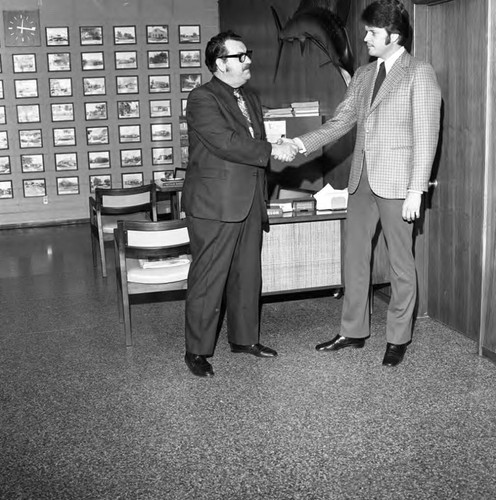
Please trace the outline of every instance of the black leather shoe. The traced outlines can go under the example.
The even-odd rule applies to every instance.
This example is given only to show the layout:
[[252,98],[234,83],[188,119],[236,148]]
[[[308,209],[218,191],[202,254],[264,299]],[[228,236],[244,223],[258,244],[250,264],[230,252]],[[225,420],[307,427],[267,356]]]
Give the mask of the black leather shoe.
[[390,367],[393,367],[397,365],[402,362],[405,353],[407,349],[407,344],[395,345],[397,344],[387,343],[386,353],[385,353],[382,365]]
[[185,356],[185,360],[186,364],[192,373],[197,376],[202,377],[210,377],[214,376],[213,369],[211,365],[206,359],[205,355],[198,355],[186,352]]
[[365,338],[351,338],[338,335],[334,339],[317,345],[315,350],[324,352],[331,351],[336,351],[345,348],[349,347],[358,348],[362,348],[365,344]]
[[260,344],[248,345],[239,345],[230,343],[232,353],[246,353],[251,354],[258,357],[268,358],[277,357],[277,352],[270,348],[264,346]]

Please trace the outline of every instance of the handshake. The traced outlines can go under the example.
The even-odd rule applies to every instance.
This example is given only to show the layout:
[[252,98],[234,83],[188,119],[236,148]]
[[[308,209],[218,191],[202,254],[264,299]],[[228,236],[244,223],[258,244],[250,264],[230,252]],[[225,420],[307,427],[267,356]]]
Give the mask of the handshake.
[[285,162],[292,162],[298,153],[299,148],[293,139],[285,138],[279,138],[276,144],[272,144],[272,149],[271,156],[280,161]]

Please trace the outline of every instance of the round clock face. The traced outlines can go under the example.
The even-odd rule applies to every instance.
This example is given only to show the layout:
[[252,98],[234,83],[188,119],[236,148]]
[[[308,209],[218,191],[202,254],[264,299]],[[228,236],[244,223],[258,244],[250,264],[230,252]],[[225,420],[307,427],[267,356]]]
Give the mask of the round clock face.
[[38,45],[40,40],[39,23],[37,16],[31,14],[27,11],[22,12],[11,12],[5,20],[5,30],[6,44],[11,46],[14,45]]

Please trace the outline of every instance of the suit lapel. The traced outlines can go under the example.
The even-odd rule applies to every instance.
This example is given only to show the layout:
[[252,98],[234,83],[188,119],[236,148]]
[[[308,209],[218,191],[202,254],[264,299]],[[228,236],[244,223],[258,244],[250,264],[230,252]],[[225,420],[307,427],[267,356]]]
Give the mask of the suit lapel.
[[[372,112],[389,93],[397,87],[399,83],[406,73],[405,65],[406,67],[409,63],[409,54],[405,52],[393,65],[387,75],[376,96],[374,101],[370,107],[370,112]],[[370,89],[369,102],[370,102],[375,81],[375,72],[374,70],[371,83],[369,87]]]

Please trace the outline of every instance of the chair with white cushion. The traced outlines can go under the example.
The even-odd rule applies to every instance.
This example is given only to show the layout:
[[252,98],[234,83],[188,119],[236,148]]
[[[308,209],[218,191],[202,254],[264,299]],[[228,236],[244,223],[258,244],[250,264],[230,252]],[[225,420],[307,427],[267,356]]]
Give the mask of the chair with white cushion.
[[133,346],[130,306],[130,295],[183,290],[187,289],[187,278],[191,260],[189,252],[189,238],[185,220],[172,220],[155,222],[119,221],[114,236],[117,280],[119,317],[124,324],[124,328],[127,346]]
[[153,182],[147,185],[128,188],[119,188],[113,189],[95,188],[95,197],[89,197],[90,222],[92,245],[93,264],[97,266],[97,248],[99,250],[103,277],[107,277],[107,271],[105,249],[105,242],[113,241],[115,228],[118,220],[147,220],[157,221],[156,194],[156,186]]

